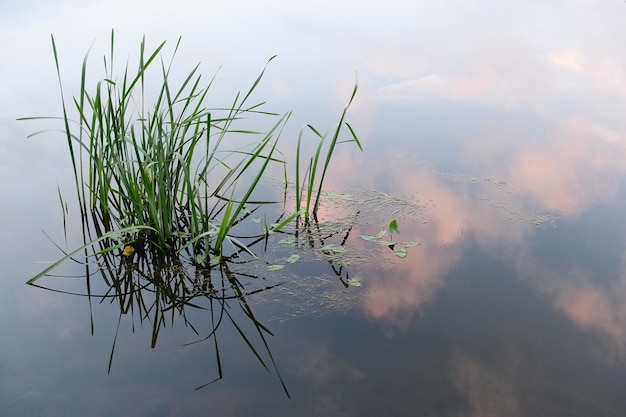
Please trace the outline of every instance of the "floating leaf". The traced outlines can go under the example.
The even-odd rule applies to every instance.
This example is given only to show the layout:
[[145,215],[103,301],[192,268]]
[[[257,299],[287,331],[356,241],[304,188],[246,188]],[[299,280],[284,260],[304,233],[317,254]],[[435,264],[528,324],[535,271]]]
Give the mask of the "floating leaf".
[[398,243],[394,241],[382,240],[381,240],[378,242],[380,245],[389,246],[395,245]]
[[358,287],[362,286],[361,281],[361,277],[359,276],[355,276],[351,278],[350,278],[348,282],[351,286]]
[[289,258],[287,258],[286,262],[290,263],[294,263],[300,259],[300,255],[296,254],[292,254]]
[[374,236],[366,235],[362,235],[361,238],[367,241],[373,242],[377,240],[378,238]]
[[254,223],[262,223],[264,219],[260,218],[254,218],[250,220]]
[[325,253],[342,253],[346,252],[346,248],[341,246],[338,246],[334,244],[329,244],[320,248],[321,251]]
[[349,201],[353,199],[353,196],[348,194],[334,193],[331,193],[327,194],[326,198],[331,199],[337,199]]
[[196,263],[201,264],[206,260],[207,255],[205,254],[201,254],[197,256],[196,257]]
[[406,242],[402,244],[406,247],[412,247],[420,245],[420,242],[412,241],[408,242]]
[[376,236],[377,239],[379,239],[383,237],[387,234],[387,231],[383,229],[383,230],[380,231]]
[[284,265],[278,264],[274,264],[272,265],[268,265],[267,269],[271,271],[275,271],[282,270],[284,267]]
[[391,221],[388,228],[390,233],[395,233],[399,234],[400,233],[398,227],[397,221],[395,219]]
[[221,261],[221,257],[219,256],[214,256],[210,261],[210,265],[213,266],[219,264]]
[[405,248],[404,247],[400,247],[393,250],[393,251],[395,255],[401,258],[403,258],[407,256],[407,252]]
[[295,237],[291,236],[284,238],[279,241],[278,240],[278,244],[291,244],[295,243],[296,240]]

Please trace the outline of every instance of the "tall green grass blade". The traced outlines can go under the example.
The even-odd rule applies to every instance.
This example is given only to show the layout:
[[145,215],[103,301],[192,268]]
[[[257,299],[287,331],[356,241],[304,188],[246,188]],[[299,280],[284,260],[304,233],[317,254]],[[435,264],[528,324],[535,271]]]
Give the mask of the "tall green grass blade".
[[[346,106],[343,111],[329,147],[319,183],[315,204],[313,210],[313,214],[317,213],[322,192],[323,183],[338,139],[345,117],[350,106],[355,97],[358,90],[358,81],[356,81],[350,98]],[[359,144],[360,149],[360,144],[357,139],[357,144]]]
[[281,230],[286,226],[291,223],[297,218],[303,214],[304,214],[305,210],[303,209],[299,209],[301,210],[298,210],[294,213],[286,218],[285,220],[278,224],[272,227],[271,232],[277,232]]

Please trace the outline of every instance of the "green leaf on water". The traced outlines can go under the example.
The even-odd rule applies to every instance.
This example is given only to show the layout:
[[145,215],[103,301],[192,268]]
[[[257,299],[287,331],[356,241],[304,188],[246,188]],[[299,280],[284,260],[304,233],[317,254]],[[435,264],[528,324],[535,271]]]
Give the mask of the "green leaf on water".
[[207,255],[205,254],[198,254],[200,255],[196,256],[196,263],[201,264],[203,264],[206,259]]
[[295,237],[291,236],[284,238],[279,241],[278,240],[278,244],[291,244],[295,243],[296,240]]
[[380,240],[378,243],[381,245],[388,246],[395,245],[398,243],[394,241],[384,240]]
[[395,219],[391,221],[388,228],[390,233],[395,233],[399,234],[400,233],[398,227],[397,221]]
[[221,261],[221,257],[219,256],[214,256],[210,261],[210,265],[213,266],[219,264]]
[[331,193],[327,194],[326,198],[331,199],[336,199],[349,201],[353,199],[353,196],[348,194],[336,193]]
[[399,247],[393,250],[393,251],[395,255],[401,258],[403,258],[407,256],[407,252],[405,248],[403,247]]
[[266,268],[270,271],[275,271],[282,270],[284,267],[284,265],[278,264],[272,264],[274,265],[270,265]]
[[294,263],[300,259],[300,255],[296,254],[292,254],[291,256],[287,258],[286,262],[290,263]]
[[373,242],[377,240],[378,238],[374,236],[366,235],[362,235],[361,238],[367,241]]
[[362,285],[361,282],[361,276],[358,276],[358,275],[349,279],[348,283],[352,286],[356,287],[360,287]]
[[336,246],[335,244],[329,244],[320,248],[321,251],[325,252],[329,252],[335,250]]
[[261,218],[254,218],[250,220],[254,223],[261,223],[265,220]]
[[320,248],[321,251],[325,253],[342,253],[346,252],[346,248],[341,246],[338,246],[334,244],[329,244]]
[[411,241],[409,242],[405,242],[402,244],[406,247],[412,247],[420,245],[420,242],[415,241]]

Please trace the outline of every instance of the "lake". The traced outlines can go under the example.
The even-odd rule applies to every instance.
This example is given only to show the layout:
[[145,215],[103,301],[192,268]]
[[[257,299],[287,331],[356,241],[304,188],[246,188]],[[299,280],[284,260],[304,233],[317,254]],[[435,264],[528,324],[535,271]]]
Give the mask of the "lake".
[[[0,415],[5,416],[475,416],[623,416],[626,412],[626,169],[626,54],[623,47],[626,7],[623,2],[555,1],[467,1],[362,3],[217,1],[206,5],[187,0],[175,2],[68,1],[32,2],[0,6],[3,98],[0,102],[0,227],[3,246],[0,255]],[[246,91],[273,55],[254,97],[278,114],[294,111],[278,142],[290,181],[285,195],[282,169],[269,172],[254,197],[279,202],[250,215],[237,236],[248,243],[264,233],[264,225],[295,211],[293,178],[297,139],[301,126],[309,123],[323,131],[337,123],[357,79],[359,89],[346,117],[364,146],[362,152],[352,143],[339,143],[326,177],[317,221],[293,223],[253,244],[256,259],[243,251],[218,268],[204,269],[187,260],[163,275],[115,252],[112,268],[91,269],[88,298],[84,265],[70,260],[36,283],[55,291],[24,284],[29,278],[83,243],[70,157],[62,133],[51,132],[27,138],[33,132],[64,127],[56,120],[16,121],[29,116],[61,116],[61,103],[50,36],[54,34],[66,100],[79,92],[82,60],[89,49],[90,87],[102,78],[102,57],[109,52],[111,28],[115,29],[117,68],[136,59],[143,35],[152,50],[164,40],[168,58],[182,36],[171,75],[179,83],[197,63],[206,83],[217,73],[210,98],[219,106],[229,106],[237,91]],[[134,291],[112,290],[104,279],[133,275]],[[304,142],[307,155],[314,153],[316,142]],[[58,193],[69,205],[65,216]]]

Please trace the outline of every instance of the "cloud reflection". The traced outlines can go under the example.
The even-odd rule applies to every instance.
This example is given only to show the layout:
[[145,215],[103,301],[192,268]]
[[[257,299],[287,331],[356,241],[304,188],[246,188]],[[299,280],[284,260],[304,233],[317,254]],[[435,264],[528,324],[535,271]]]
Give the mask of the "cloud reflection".
[[68,298],[61,297],[56,293],[26,286],[18,290],[16,301],[17,305],[17,309],[16,313],[19,319],[31,326],[35,325],[40,327],[40,332],[51,332],[58,340],[70,340],[77,334],[83,334],[88,324],[85,319],[83,305],[76,306],[74,303],[68,302]]
[[567,216],[575,216],[592,206],[610,201],[616,197],[622,179],[626,172],[626,167],[622,162],[626,156],[626,135],[597,125],[586,119],[576,118],[562,121],[552,136],[547,138],[548,143],[522,150],[511,165],[510,172],[512,181],[535,200],[543,210],[557,212]]
[[518,395],[512,380],[514,376],[507,367],[499,367],[499,369],[493,369],[465,354],[458,353],[451,359],[451,367],[450,376],[456,388],[468,403],[467,409],[459,413],[458,417],[511,417],[520,416]]
[[[387,319],[401,326],[405,326],[412,315],[421,311],[445,285],[445,275],[457,265],[469,243],[476,243],[489,252],[516,256],[525,239],[537,231],[536,225],[544,221],[535,213],[547,213],[573,219],[592,208],[616,200],[626,168],[620,161],[625,159],[625,136],[586,120],[577,118],[564,120],[553,130],[546,133],[547,142],[539,146],[514,144],[521,149],[513,155],[501,155],[499,162],[508,162],[507,175],[502,178],[451,176],[445,177],[424,164],[416,165],[409,158],[388,155],[368,164],[367,170],[372,173],[372,187],[380,187],[382,178],[395,189],[414,196],[419,203],[428,203],[429,207],[423,214],[424,222],[400,221],[403,237],[415,236],[423,245],[410,251],[408,257],[395,263],[393,267],[377,272],[364,287],[365,295],[364,308],[371,317]],[[582,326],[599,328],[616,338],[623,339],[626,326],[626,309],[619,308],[621,296],[613,297],[591,286],[557,290],[551,293],[555,298],[555,307]],[[358,167],[358,160],[345,160],[339,178],[351,182],[366,168]],[[493,154],[487,150],[489,161],[483,161],[489,172]],[[477,153],[470,159],[476,164]]]
[[525,252],[519,254],[517,265],[520,272],[537,291],[547,297],[555,309],[560,312],[572,322],[584,330],[593,332],[603,337],[601,340],[605,342],[603,356],[606,360],[626,361],[626,305],[624,301],[626,297],[626,263],[622,268],[621,277],[614,279],[610,279],[594,277],[591,272],[575,265],[566,271],[560,271],[546,266]]
[[583,288],[569,287],[565,287],[557,291],[555,295],[555,306],[562,311],[574,322],[585,328],[598,329],[604,332],[621,343],[625,343],[626,321],[626,307],[623,301],[626,295],[623,291],[617,293],[610,291],[604,291],[592,285],[588,285]]
[[381,276],[377,276],[367,285],[363,308],[374,318],[385,318],[401,327],[405,327],[414,313],[421,310],[426,303],[430,302],[439,289],[443,286],[443,277],[448,268],[450,268],[458,257],[437,249],[431,253],[429,249],[419,248],[412,252],[403,262],[397,262],[393,268],[378,272]]
[[[463,190],[472,179],[459,178],[461,190],[458,182],[445,181],[428,167],[411,168],[411,161],[399,159],[392,164],[402,175],[393,182],[405,193],[416,196],[418,203],[428,206],[421,214],[421,221],[398,219],[401,231],[398,241],[416,240],[422,242],[419,247],[409,249],[409,255],[403,259],[395,259],[391,251],[387,254],[394,266],[380,270],[366,282],[364,308],[369,315],[376,318],[384,318],[401,326],[406,325],[413,314],[422,310],[443,286],[446,273],[456,266],[463,255],[464,248],[460,243],[470,238],[484,246],[505,242],[519,242],[533,228],[525,222],[507,220],[508,213],[486,200],[480,200]],[[484,182],[481,187],[487,188],[483,196],[491,195],[495,202],[497,196],[509,196],[506,190],[499,189],[488,182]]]

